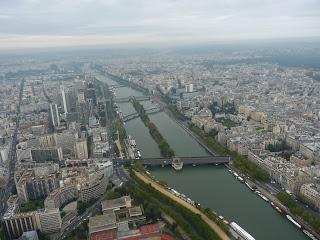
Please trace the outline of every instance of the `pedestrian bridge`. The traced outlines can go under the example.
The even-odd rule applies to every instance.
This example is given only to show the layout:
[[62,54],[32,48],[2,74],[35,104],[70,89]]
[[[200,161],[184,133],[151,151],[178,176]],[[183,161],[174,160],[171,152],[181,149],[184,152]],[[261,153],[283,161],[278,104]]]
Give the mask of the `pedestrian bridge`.
[[[230,157],[228,156],[201,156],[197,157],[179,157],[183,165],[195,165],[214,164],[222,164],[229,163],[230,161]],[[152,166],[162,166],[171,165],[173,160],[173,158],[143,158],[139,160],[143,165]],[[134,159],[120,159],[116,160],[116,161],[123,164],[124,163],[130,163],[134,161]]]
[[[130,97],[119,98],[115,98],[114,101],[115,102],[119,103],[128,102],[132,99],[131,95]],[[135,100],[140,101],[145,101],[150,100],[150,96],[141,96],[139,97],[135,97]]]

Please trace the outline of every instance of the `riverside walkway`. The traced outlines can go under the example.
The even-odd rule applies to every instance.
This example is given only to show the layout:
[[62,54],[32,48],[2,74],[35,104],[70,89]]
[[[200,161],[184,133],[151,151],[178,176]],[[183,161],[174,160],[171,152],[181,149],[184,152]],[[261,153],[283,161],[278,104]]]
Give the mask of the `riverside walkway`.
[[176,196],[172,193],[159,184],[155,182],[148,177],[147,177],[139,172],[135,171],[134,170],[134,174],[140,179],[147,184],[149,184],[154,188],[160,192],[173,200],[178,203],[190,210],[196,214],[199,214],[204,222],[207,223],[210,228],[223,240],[230,240],[230,239],[224,231],[215,223],[210,219],[202,212],[198,209],[180,198]]

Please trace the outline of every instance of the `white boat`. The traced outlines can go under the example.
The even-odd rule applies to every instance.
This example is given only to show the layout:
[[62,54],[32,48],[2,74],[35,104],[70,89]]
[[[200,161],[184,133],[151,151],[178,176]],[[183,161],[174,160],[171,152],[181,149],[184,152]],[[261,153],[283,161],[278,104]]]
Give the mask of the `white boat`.
[[236,178],[241,182],[244,182],[244,179],[243,178],[239,176],[239,177]]
[[306,230],[303,230],[303,233],[309,237],[309,238],[313,240],[317,240],[317,238],[312,234]]
[[240,176],[235,172],[233,172],[233,175],[236,177]]
[[261,198],[267,202],[269,202],[269,199],[262,194],[260,194],[262,193],[258,194]]
[[301,228],[301,225],[293,219],[290,215],[286,215],[287,219],[290,221],[299,228]]
[[282,213],[282,210],[278,207],[276,205],[275,209],[280,213]]
[[245,184],[251,191],[255,191],[254,190],[246,181]]
[[233,232],[237,235],[239,235],[235,237],[240,237],[241,239],[250,240],[254,240],[256,239],[252,236],[237,224],[238,223],[233,222],[231,223],[230,224],[231,230],[233,230]]

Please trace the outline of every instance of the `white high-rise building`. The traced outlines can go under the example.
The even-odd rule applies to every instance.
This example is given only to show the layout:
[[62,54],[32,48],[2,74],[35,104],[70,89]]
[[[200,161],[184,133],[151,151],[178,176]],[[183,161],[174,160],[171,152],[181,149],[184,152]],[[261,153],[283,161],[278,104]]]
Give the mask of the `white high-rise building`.
[[189,84],[184,87],[186,88],[185,91],[189,93],[193,92],[193,84]]
[[53,126],[60,126],[60,119],[59,115],[58,108],[57,104],[50,104],[50,108],[51,118]]
[[65,91],[63,86],[61,86],[61,91],[63,103],[64,113],[67,114],[68,113],[67,109],[67,105]]

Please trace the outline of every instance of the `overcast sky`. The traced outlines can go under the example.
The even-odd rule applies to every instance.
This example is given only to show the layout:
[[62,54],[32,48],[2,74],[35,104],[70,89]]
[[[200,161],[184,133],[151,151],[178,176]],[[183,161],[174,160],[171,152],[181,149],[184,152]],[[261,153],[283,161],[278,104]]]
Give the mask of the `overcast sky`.
[[134,45],[139,46],[173,44],[206,43],[252,39],[295,38],[300,37],[320,37],[320,0],[0,0],[0,49],[12,49],[42,47],[78,45]]

